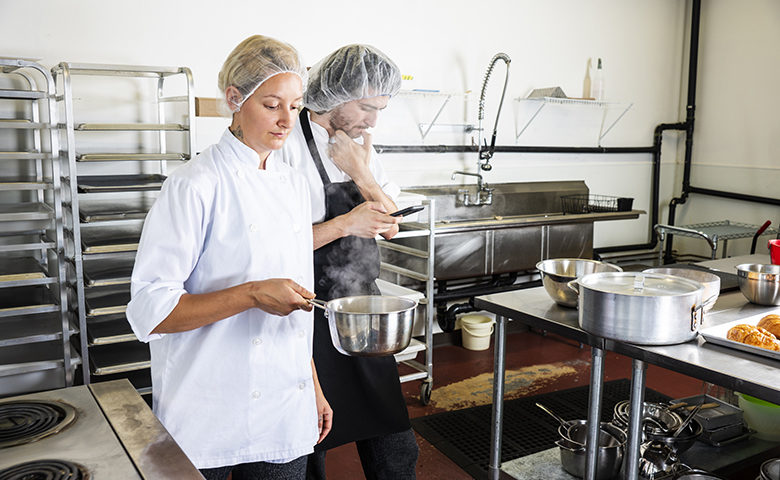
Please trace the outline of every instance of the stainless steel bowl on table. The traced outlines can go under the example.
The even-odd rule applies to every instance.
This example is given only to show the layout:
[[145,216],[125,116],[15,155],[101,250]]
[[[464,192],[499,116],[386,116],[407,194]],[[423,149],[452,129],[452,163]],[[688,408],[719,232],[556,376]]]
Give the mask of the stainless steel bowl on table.
[[578,294],[567,287],[568,283],[587,274],[598,272],[610,271],[618,272],[623,270],[618,266],[594,260],[573,258],[559,258],[540,261],[535,265],[541,276],[543,285],[549,296],[558,304],[567,307],[576,308],[578,303]]
[[780,305],[780,265],[760,264],[742,264],[737,266],[738,282],[740,290],[747,300],[755,304],[770,306],[775,306]]
[[373,295],[337,298],[326,302],[315,299],[309,301],[315,306],[324,310],[328,320],[331,337],[334,346],[340,353],[351,356],[383,356],[392,355],[405,349],[411,342],[415,311],[418,302],[404,297]]
[[720,277],[712,273],[701,270],[690,268],[660,267],[653,267],[655,268],[645,269],[644,272],[678,276],[701,283],[704,287],[703,296],[703,300],[707,300],[713,298],[713,300],[705,306],[704,311],[707,312],[714,306],[716,300],[719,295],[721,282]]

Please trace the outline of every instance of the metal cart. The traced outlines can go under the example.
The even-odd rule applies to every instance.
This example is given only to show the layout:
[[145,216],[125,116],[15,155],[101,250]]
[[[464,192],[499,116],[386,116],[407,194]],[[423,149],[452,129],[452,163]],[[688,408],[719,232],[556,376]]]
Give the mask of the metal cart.
[[[51,70],[56,83],[58,104],[63,120],[58,126],[64,141],[61,158],[62,175],[65,183],[64,194],[67,257],[71,270],[70,307],[81,327],[79,349],[83,358],[83,383],[128,378],[143,396],[151,393],[149,346],[139,342],[131,330],[124,313],[130,298],[130,277],[144,219],[170,169],[194,157],[194,99],[192,74],[187,67],[168,67],[61,63]],[[110,89],[112,96],[101,95]]]
[[654,229],[659,236],[661,247],[659,251],[659,264],[663,264],[663,258],[666,235],[677,235],[704,239],[711,248],[711,259],[715,260],[719,243],[723,243],[722,254],[723,259],[727,256],[728,239],[756,238],[761,235],[777,234],[777,230],[768,227],[768,223],[761,226],[723,220],[715,222],[702,223],[683,226],[675,226],[663,224],[655,224]]
[[[408,349],[399,353],[396,357],[403,364],[413,368],[416,372],[400,376],[401,382],[422,380],[420,398],[423,405],[429,405],[433,384],[433,322],[435,318],[433,297],[434,293],[434,260],[435,230],[434,226],[435,212],[435,200],[427,199],[421,202],[427,209],[428,220],[427,229],[401,230],[393,239],[416,237],[427,237],[427,249],[423,250],[408,247],[383,240],[377,240],[381,247],[425,260],[425,270],[420,272],[384,262],[381,263],[381,269],[392,274],[397,278],[395,283],[401,284],[401,277],[406,277],[424,283],[424,296],[419,302],[424,308],[425,315],[424,322],[424,333],[425,341],[422,346],[418,340],[413,339],[412,343]],[[413,352],[409,355],[416,356],[416,352],[425,349],[425,364],[421,363],[413,358],[406,359],[405,352]]]
[[65,291],[66,277],[61,186],[61,178],[57,156],[59,151],[54,82],[48,70],[36,62],[13,58],[0,58],[0,396],[66,387],[73,384],[75,369],[82,359],[70,347],[70,337],[78,332],[68,321]]

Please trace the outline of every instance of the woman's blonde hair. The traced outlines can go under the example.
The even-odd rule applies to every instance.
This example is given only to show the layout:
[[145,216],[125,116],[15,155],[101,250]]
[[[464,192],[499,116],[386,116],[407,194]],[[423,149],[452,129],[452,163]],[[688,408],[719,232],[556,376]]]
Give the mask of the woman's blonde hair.
[[259,35],[254,35],[245,39],[234,48],[225,61],[218,75],[218,88],[222,94],[220,98],[225,99],[224,94],[228,87],[233,86],[241,93],[243,98],[229,106],[230,111],[237,111],[245,100],[264,82],[273,76],[282,73],[294,73],[301,77],[305,89],[307,75],[306,70],[296,49],[290,45],[270,37]]

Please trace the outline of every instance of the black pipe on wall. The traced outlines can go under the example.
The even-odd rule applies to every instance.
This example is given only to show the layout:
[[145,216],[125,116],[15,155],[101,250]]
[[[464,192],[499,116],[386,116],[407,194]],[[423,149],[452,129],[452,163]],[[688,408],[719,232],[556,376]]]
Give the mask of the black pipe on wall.
[[[654,147],[570,147],[548,146],[496,146],[494,151],[506,153],[563,153],[570,154],[574,153],[585,154],[619,154],[650,153],[654,153]],[[380,154],[385,153],[469,153],[478,151],[476,146],[462,145],[374,145],[375,150]]]

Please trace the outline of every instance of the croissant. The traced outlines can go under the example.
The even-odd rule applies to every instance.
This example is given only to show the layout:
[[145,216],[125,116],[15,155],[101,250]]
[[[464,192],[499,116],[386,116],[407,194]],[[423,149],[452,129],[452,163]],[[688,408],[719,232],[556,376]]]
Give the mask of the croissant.
[[758,322],[757,326],[763,328],[772,334],[777,338],[780,339],[780,315],[775,314],[771,314],[764,317]]
[[746,324],[740,324],[731,328],[727,334],[727,339],[753,346],[775,351],[780,351],[780,341],[773,335],[763,328]]

